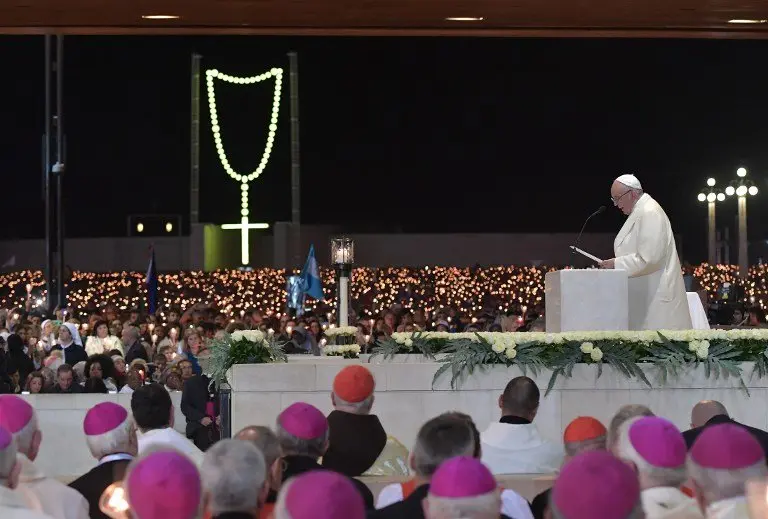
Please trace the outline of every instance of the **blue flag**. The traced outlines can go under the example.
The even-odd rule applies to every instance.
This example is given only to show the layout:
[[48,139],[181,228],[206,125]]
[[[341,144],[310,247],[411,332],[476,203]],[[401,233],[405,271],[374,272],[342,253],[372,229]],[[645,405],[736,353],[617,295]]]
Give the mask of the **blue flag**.
[[306,262],[300,276],[305,293],[315,299],[320,301],[324,300],[323,293],[322,283],[317,262],[315,257],[314,246],[311,244]]
[[154,247],[151,247],[151,255],[145,282],[147,286],[147,293],[149,312],[150,315],[154,315],[157,308],[157,302],[158,280],[156,268]]

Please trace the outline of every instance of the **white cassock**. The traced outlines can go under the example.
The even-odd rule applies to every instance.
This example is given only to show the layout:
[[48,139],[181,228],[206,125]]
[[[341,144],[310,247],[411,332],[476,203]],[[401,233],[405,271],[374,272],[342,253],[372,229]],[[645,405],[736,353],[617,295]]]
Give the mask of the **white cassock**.
[[614,241],[615,261],[615,269],[627,271],[629,279],[629,306],[629,330],[675,330],[692,328],[686,293],[674,237],[669,219],[659,204],[647,194],[642,194]]

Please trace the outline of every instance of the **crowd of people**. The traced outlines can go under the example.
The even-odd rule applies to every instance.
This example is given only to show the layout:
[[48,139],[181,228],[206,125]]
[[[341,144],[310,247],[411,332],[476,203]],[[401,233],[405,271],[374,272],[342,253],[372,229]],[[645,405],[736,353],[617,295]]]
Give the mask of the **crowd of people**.
[[[768,433],[734,422],[721,402],[701,401],[691,411],[691,429],[683,432],[645,406],[629,404],[619,409],[607,425],[588,415],[570,421],[560,443],[547,440],[535,423],[541,394],[532,378],[512,378],[499,398],[499,420],[480,430],[470,416],[449,410],[424,422],[410,451],[389,434],[375,413],[375,378],[364,365],[347,365],[337,372],[330,397],[334,410],[327,416],[309,403],[296,402],[283,409],[275,423],[248,426],[229,439],[219,439],[202,450],[173,428],[173,407],[169,393],[159,382],[139,386],[131,396],[130,410],[109,401],[94,405],[85,415],[82,438],[94,458],[94,467],[67,485],[42,473],[35,464],[43,440],[33,406],[17,395],[0,395],[0,516],[4,519],[311,519],[544,519],[756,519],[752,488],[757,488],[764,508]],[[514,474],[543,474],[553,476],[553,486],[529,501],[513,490],[499,486],[499,479]],[[400,476],[375,496],[365,481],[371,475]]]

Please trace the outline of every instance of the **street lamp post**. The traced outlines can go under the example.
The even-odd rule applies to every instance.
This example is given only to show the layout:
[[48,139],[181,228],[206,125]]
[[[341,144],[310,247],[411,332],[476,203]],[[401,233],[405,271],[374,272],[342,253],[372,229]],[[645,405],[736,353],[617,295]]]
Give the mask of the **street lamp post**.
[[758,188],[751,180],[746,179],[747,171],[743,166],[737,169],[737,179],[731,182],[724,192],[729,196],[736,195],[738,200],[738,250],[739,272],[740,277],[746,278],[748,274],[748,253],[747,230],[747,195],[753,196],[758,193]]
[[707,182],[708,189],[704,192],[699,193],[697,197],[699,201],[708,203],[708,226],[707,224],[708,237],[707,241],[708,245],[708,264],[716,264],[717,260],[716,255],[716,202],[725,200],[725,194],[721,192],[717,192],[715,188],[716,180],[708,177]]
[[348,310],[349,300],[349,285],[352,268],[354,261],[354,243],[352,239],[348,238],[335,238],[331,240],[331,259],[336,271],[337,297],[337,326],[342,327],[349,325],[349,314]]

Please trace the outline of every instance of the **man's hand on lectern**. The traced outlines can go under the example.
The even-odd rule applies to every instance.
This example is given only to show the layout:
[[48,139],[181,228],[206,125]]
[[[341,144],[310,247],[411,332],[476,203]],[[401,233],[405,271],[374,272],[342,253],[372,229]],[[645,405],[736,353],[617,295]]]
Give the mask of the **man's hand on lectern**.
[[599,263],[600,268],[605,269],[614,269],[615,267],[615,258],[605,260]]

